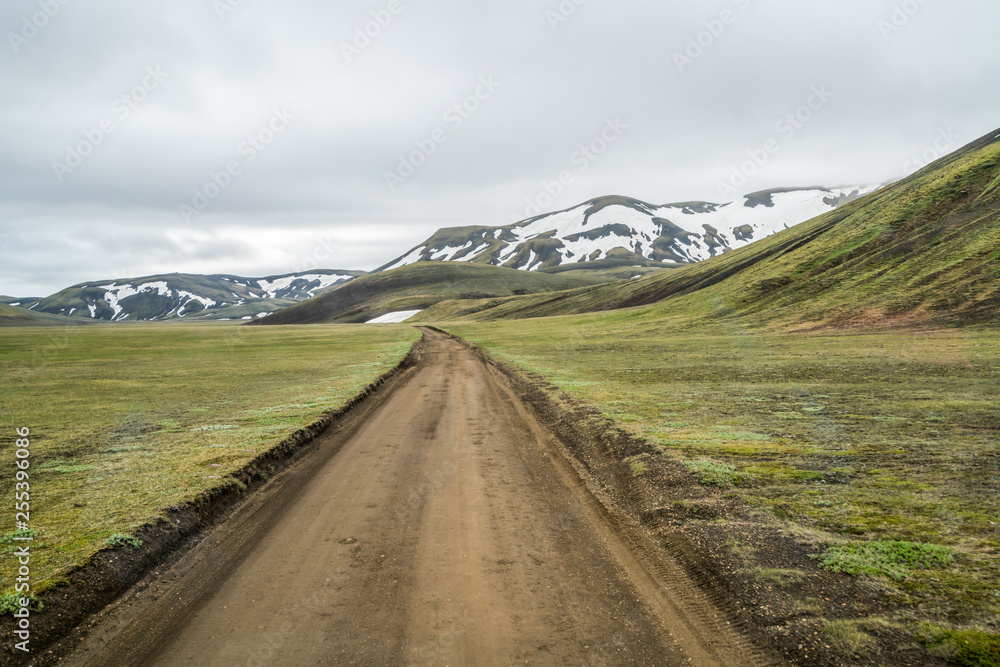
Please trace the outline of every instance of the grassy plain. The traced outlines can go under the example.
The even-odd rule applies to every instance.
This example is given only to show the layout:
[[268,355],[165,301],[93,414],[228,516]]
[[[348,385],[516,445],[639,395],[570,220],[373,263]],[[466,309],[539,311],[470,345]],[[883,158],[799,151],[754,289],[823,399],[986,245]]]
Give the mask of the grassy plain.
[[[31,429],[31,527],[41,533],[33,546],[33,582],[37,592],[98,550],[116,533],[126,535],[163,512],[222,482],[227,476],[329,410],[336,409],[400,361],[420,334],[410,327],[237,327],[219,324],[151,325],[0,329],[0,373],[2,377],[3,430],[0,434],[0,460],[6,468],[0,476],[0,497],[9,511],[0,512],[0,535],[13,531],[14,458],[15,428]],[[0,557],[0,594],[13,586],[16,560]],[[0,554],[14,547],[0,544]]]

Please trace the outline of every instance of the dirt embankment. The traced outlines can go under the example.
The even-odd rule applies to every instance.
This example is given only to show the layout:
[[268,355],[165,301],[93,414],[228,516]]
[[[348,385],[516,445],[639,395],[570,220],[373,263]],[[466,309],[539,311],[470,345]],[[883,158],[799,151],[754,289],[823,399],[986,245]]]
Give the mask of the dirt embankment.
[[838,667],[847,664],[945,666],[948,660],[930,655],[903,629],[878,623],[864,629],[873,637],[862,654],[854,655],[833,643],[824,631],[829,621],[865,620],[901,605],[875,583],[820,570],[810,556],[824,551],[827,545],[811,534],[767,518],[728,496],[724,491],[703,486],[680,463],[664,458],[652,445],[620,429],[594,409],[581,404],[540,377],[505,364],[470,343],[457,339],[492,369],[493,376],[506,385],[568,452],[579,475],[620,532],[662,582],[673,580],[679,567],[685,581],[694,583],[735,629],[759,646],[789,662],[813,666]]
[[376,380],[341,408],[327,413],[314,423],[296,432],[270,450],[261,454],[231,477],[229,483],[197,497],[185,505],[171,509],[168,515],[137,530],[134,535],[143,541],[143,547],[137,551],[127,546],[99,551],[90,561],[68,574],[60,584],[39,595],[44,611],[32,613],[30,655],[13,650],[13,619],[9,616],[0,617],[0,665],[54,664],[73,647],[94,619],[87,620],[93,614],[98,614],[157,568],[167,567],[212,527],[223,521],[242,503],[283,470],[316,450],[316,436],[348,430],[365,417],[384,395],[391,392],[406,371],[420,362],[421,348],[419,341],[399,365]]

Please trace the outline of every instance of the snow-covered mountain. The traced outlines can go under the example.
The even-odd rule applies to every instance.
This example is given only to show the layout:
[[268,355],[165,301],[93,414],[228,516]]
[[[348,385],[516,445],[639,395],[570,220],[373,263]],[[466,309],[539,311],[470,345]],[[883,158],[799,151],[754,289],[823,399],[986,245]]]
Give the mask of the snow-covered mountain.
[[317,270],[310,272],[260,278],[248,278],[231,275],[211,275],[173,274],[132,279],[122,279],[83,283],[27,305],[30,310],[67,316],[116,322],[131,321],[156,321],[180,318],[227,320],[249,320],[261,317],[314,296],[363,274],[358,271]]
[[[880,185],[839,188],[776,189],[751,194],[728,204],[695,202],[655,205],[627,197],[613,196],[598,198],[566,210],[532,218],[504,227],[477,226],[443,229],[409,253],[378,269],[383,271],[425,261],[471,262],[532,271],[600,261],[598,266],[621,265],[674,266],[698,262],[748,244],[829,211],[876,190]],[[201,319],[226,320],[255,320],[310,298],[361,275],[361,271],[320,270],[255,279],[228,275],[175,274],[82,283],[40,300],[3,297],[3,303],[43,313],[114,322]]]
[[655,205],[622,196],[602,197],[563,211],[534,217],[505,227],[467,227],[443,229],[412,251],[379,269],[387,270],[422,261],[457,261],[483,263],[525,270],[547,269],[573,263],[613,260],[620,262],[686,264],[704,260],[783,230],[839,207],[875,190],[881,186],[859,186],[842,188],[775,189],[746,195],[741,200],[725,204],[695,202]]

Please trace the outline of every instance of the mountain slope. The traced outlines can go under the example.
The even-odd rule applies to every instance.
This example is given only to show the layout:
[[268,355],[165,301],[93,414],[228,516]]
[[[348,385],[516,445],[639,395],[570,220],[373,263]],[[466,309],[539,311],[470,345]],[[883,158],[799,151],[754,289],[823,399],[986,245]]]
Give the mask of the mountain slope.
[[521,318],[597,311],[655,304],[654,311],[699,318],[713,318],[733,313],[790,325],[873,324],[909,320],[956,322],[1000,322],[1000,133],[993,132],[898,183],[796,227],[708,261],[649,278],[540,296],[512,299],[500,304],[460,302],[444,303],[422,315],[422,319],[471,316],[477,319]]
[[79,318],[118,322],[127,321],[155,321],[177,319],[252,319],[310,298],[364,273],[355,271],[316,270],[311,272],[261,278],[248,278],[230,275],[209,275],[172,274],[132,279],[91,282],[80,284],[38,301],[32,307],[33,311]]
[[443,229],[412,251],[378,270],[388,270],[421,261],[455,261],[488,264],[526,270],[539,270],[601,260],[612,260],[622,264],[650,263],[680,265],[702,261],[750,243],[839,207],[875,190],[878,186],[832,189],[821,188],[772,190],[746,195],[741,201],[724,204],[689,202],[659,206],[626,197],[610,196],[591,200],[571,209],[535,217],[506,227],[468,227]]
[[42,299],[36,297],[26,298],[20,298],[5,296],[0,296],[0,304],[1,304],[23,308],[29,308],[39,301]]
[[73,326],[87,323],[83,321],[62,316],[34,312],[28,309],[15,307],[0,303],[0,327],[33,326]]
[[395,312],[422,310],[446,299],[490,299],[518,294],[529,294],[557,291],[602,281],[597,277],[551,275],[544,273],[531,273],[497,267],[469,264],[438,262],[422,262],[394,270],[366,275],[322,295],[276,313],[258,322],[265,325],[332,323],[363,323]]

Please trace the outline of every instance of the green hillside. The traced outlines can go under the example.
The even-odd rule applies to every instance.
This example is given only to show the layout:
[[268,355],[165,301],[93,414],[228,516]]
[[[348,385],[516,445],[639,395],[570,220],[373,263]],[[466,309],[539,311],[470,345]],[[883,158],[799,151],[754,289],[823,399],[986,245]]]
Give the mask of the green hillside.
[[55,326],[78,325],[84,322],[66,317],[34,312],[26,309],[0,304],[0,327],[31,326]]
[[999,321],[1000,313],[1000,159],[1000,133],[994,132],[899,182],[820,217],[720,257],[674,271],[639,280],[516,299],[443,304],[421,315],[423,320],[469,317],[481,320],[534,317],[598,311],[655,304],[657,310],[698,319],[714,318],[722,311],[789,326],[814,326],[930,321],[955,323]]
[[260,321],[268,324],[362,323],[392,312],[425,309],[441,301],[451,299],[492,299],[521,294],[532,294],[559,291],[609,280],[601,274],[566,276],[516,270],[490,266],[452,262],[422,262],[390,271],[366,275],[320,296],[281,311]]
[[24,308],[29,308],[40,300],[40,298],[33,297],[27,298],[12,297],[4,295],[0,297],[0,304],[2,304]]

